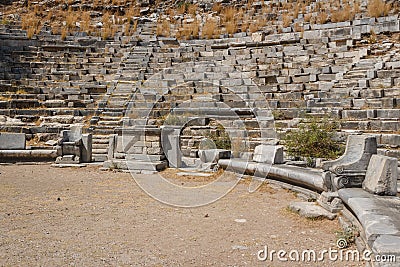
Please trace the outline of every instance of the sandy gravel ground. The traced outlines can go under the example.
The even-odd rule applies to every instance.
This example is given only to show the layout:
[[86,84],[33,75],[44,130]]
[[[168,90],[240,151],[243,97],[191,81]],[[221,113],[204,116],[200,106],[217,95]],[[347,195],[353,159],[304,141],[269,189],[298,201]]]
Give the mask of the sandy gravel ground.
[[[0,167],[0,266],[363,266],[355,262],[332,262],[327,259],[323,262],[281,262],[276,259],[262,262],[257,259],[257,252],[267,246],[269,250],[297,250],[314,249],[318,251],[331,248],[336,250],[336,240],[335,231],[340,229],[337,221],[320,220],[310,221],[286,210],[287,205],[296,199],[295,193],[270,185],[264,185],[257,192],[249,193],[247,189],[247,182],[242,182],[228,195],[216,202],[199,208],[177,208],[160,203],[145,194],[137,185],[130,175],[125,173],[102,172],[95,167],[59,169],[44,165],[9,165]],[[194,184],[205,182],[187,178],[177,178],[171,175],[177,182]]]

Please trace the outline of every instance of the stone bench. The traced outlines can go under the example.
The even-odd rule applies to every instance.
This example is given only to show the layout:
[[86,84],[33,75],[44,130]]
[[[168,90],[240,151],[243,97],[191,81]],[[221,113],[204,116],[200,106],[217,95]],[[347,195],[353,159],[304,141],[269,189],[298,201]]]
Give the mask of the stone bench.
[[25,134],[21,133],[0,133],[0,150],[24,150],[26,147],[26,139]]
[[[345,188],[338,191],[339,196],[343,201],[353,212],[361,224],[363,229],[361,236],[367,245],[375,255],[395,255],[398,263],[400,260],[400,215],[399,211],[400,203],[400,199],[395,197],[389,198],[371,194],[359,188]],[[373,265],[376,266],[399,266],[397,265]]]
[[322,172],[319,170],[302,168],[302,167],[293,166],[281,164],[282,165],[272,165],[268,163],[259,163],[251,162],[239,159],[222,159],[217,162],[221,167],[227,170],[250,175],[255,175],[261,178],[273,179],[305,188],[310,189],[317,192],[322,192],[324,189],[324,183],[322,177]]
[[54,150],[48,149],[40,149],[36,150],[0,150],[0,162],[3,163],[29,162],[47,162],[54,161],[57,157],[57,150],[53,149]]
[[49,161],[53,161],[57,156],[57,150],[53,149],[48,149],[26,150],[26,138],[25,134],[21,133],[0,133],[0,162],[3,163],[26,162]]

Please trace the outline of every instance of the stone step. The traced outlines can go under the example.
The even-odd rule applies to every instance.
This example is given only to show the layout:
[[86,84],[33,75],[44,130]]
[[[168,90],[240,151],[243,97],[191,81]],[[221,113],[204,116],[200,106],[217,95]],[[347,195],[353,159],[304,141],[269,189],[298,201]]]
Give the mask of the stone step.
[[117,111],[106,111],[102,112],[103,117],[104,116],[115,117],[121,117],[123,116],[123,112]]
[[[108,143],[104,144],[94,143],[93,142],[92,149],[98,149],[96,150],[101,149],[108,149]],[[100,154],[99,152],[98,154]]]
[[127,101],[115,101],[111,100],[108,102],[108,106],[112,108],[122,108],[126,107]]
[[98,125],[97,124],[96,129],[112,130],[116,127],[114,126],[102,125]]
[[92,161],[95,162],[102,162],[107,161],[108,157],[107,159],[107,154],[92,154]]
[[95,144],[101,145],[100,144],[104,145],[108,145],[109,141],[109,137],[107,136],[108,137],[103,139],[99,139],[93,138],[93,139],[92,143]]
[[104,135],[109,135],[114,134],[114,128],[110,129],[104,128],[100,128],[96,127],[93,131],[93,134]]
[[108,153],[108,149],[106,148],[93,148],[92,151],[93,154],[106,154]]
[[367,74],[366,72],[358,71],[351,71],[347,72],[344,76],[344,79],[356,79],[367,78]]
[[100,126],[118,126],[122,125],[122,121],[121,120],[117,121],[103,121],[101,120],[97,122],[97,125]]
[[102,121],[120,121],[122,116],[122,113],[121,116],[101,116],[100,119]]
[[126,95],[130,96],[128,95],[133,94],[135,93],[135,88],[132,87],[128,88],[118,88],[118,87],[112,92],[112,96],[128,96]]

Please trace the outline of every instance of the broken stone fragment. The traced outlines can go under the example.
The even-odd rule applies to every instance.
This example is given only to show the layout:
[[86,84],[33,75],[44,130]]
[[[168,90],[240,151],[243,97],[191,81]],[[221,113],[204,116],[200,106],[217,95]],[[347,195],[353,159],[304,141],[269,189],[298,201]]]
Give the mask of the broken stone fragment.
[[398,168],[397,167],[398,163],[396,158],[378,155],[372,155],[367,171],[365,179],[363,183],[363,189],[371,193],[379,195],[397,195]]
[[294,212],[299,213],[300,216],[311,219],[317,219],[326,218],[330,220],[332,220],[336,218],[336,214],[334,214],[317,205],[315,202],[293,202],[289,204],[289,209]]
[[278,164],[282,164],[284,163],[283,152],[283,146],[264,145],[260,145],[255,148],[254,153],[253,159],[255,162],[264,163]]

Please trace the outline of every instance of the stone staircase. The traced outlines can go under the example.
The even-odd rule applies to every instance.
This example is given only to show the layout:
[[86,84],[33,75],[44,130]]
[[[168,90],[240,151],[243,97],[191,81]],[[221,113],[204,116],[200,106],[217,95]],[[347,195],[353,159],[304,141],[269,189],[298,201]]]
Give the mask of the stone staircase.
[[[122,126],[128,104],[136,90],[137,84],[144,79],[144,74],[146,73],[149,59],[152,51],[151,47],[145,47],[137,46],[135,42],[130,45],[126,45],[119,66],[112,80],[112,84],[108,89],[107,93],[102,100],[101,106],[98,111],[98,115],[92,122],[91,131],[98,136],[102,135],[107,137],[111,134],[114,134],[116,129],[121,128]],[[101,141],[100,139],[96,139],[93,143],[97,146],[102,148],[96,151],[96,158],[103,159],[107,157],[107,147],[104,147],[104,143],[97,143],[97,140]]]

